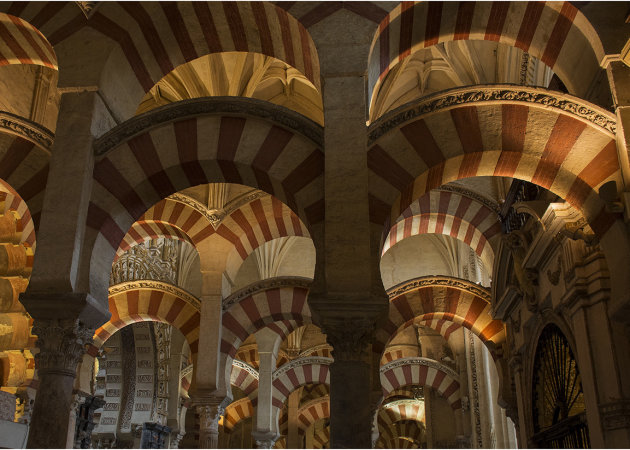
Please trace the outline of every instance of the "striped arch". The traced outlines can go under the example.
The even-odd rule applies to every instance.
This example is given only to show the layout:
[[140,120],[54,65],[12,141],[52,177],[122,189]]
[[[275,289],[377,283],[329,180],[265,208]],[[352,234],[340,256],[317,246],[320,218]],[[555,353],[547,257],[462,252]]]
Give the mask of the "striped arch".
[[225,227],[229,230],[233,247],[227,259],[226,271],[231,278],[235,278],[242,264],[252,252],[265,243],[282,237],[297,236],[310,237],[309,231],[299,218],[289,207],[273,196],[265,196],[252,201],[233,212],[223,220],[219,228]]
[[456,193],[445,191],[434,190],[427,193],[410,205],[405,211],[405,215],[392,226],[384,241],[382,256],[397,243],[408,237],[429,233],[449,235],[469,245],[480,257],[491,273],[495,251],[501,231],[501,226],[497,214],[487,207],[469,197]]
[[459,387],[458,376],[455,372],[443,365],[435,361],[424,358],[407,358],[395,361],[384,366],[380,370],[380,378],[383,391],[383,397],[386,398],[395,390],[401,387],[413,385],[417,385],[430,387],[434,389],[444,398],[445,398],[453,409],[461,408],[461,395]]
[[380,435],[374,448],[421,448],[423,438],[425,434],[425,430],[422,423],[414,420],[402,420],[392,424],[388,427],[379,427]]
[[[298,426],[298,431],[300,434],[304,434],[308,428],[314,424],[319,420],[330,418],[330,397],[324,396],[310,401],[300,406],[297,412]],[[287,434],[288,422],[286,414],[283,414],[279,428],[281,434]]]
[[305,433],[307,429],[321,419],[326,419],[330,417],[330,397],[324,397],[312,401],[300,407],[298,411],[298,422],[299,432]]
[[280,436],[276,441],[274,444],[273,448],[276,449],[285,449],[287,448],[286,443],[287,437],[285,436]]
[[35,233],[34,222],[31,216],[28,206],[11,186],[0,179],[0,214],[7,215],[12,215],[16,221],[15,225],[16,231],[16,235],[12,241],[16,244],[20,243],[25,244],[35,250],[36,244],[36,237]]
[[332,351],[333,351],[332,347],[328,344],[320,344],[322,345],[315,346],[305,350],[300,354],[300,357],[316,357],[333,358]]
[[135,222],[125,236],[116,253],[115,261],[133,246],[136,244],[142,243],[152,239],[156,239],[161,237],[165,238],[174,239],[186,242],[194,246],[192,239],[182,230],[166,222],[150,220],[140,220]]
[[333,361],[326,358],[300,358],[276,370],[273,375],[272,387],[273,391],[272,398],[272,402],[277,420],[284,404],[290,393],[299,387],[308,384],[323,384],[330,385],[329,366]]
[[330,427],[329,425],[321,429],[316,429],[314,433],[313,440],[313,449],[321,449],[330,448]]
[[[519,48],[539,59],[559,76],[570,91],[581,97],[586,97],[592,83],[601,71],[600,62],[604,56],[603,46],[595,30],[582,13],[569,2],[494,2],[402,2],[383,19],[373,40],[368,63],[368,76],[370,104],[374,104],[380,86],[391,69],[401,61],[415,52],[442,42],[457,40],[483,40],[499,42]],[[580,70],[574,70],[579,63]]]
[[399,400],[387,403],[380,408],[378,414],[378,419],[379,425],[386,427],[391,427],[394,423],[402,421],[414,421],[424,423],[425,421],[425,405],[423,400],[409,399]]
[[550,190],[583,212],[595,232],[600,235],[604,234],[615,219],[605,211],[597,190],[603,183],[614,180],[620,188],[622,183],[615,139],[616,121],[611,114],[576,98],[536,88],[505,86],[461,88],[439,93],[414,104],[398,114],[413,117],[392,128],[389,121],[375,122],[372,136],[376,137],[368,153],[372,220],[398,222],[400,215],[409,216],[408,208],[426,193],[446,183],[463,178],[479,176],[499,176],[516,178],[531,182]]
[[39,144],[14,134],[5,128],[0,131],[0,178],[4,181],[2,190],[18,196],[27,204],[30,212],[29,217],[33,219],[35,229],[37,229],[43,205],[44,192],[48,175],[50,156],[50,151]]
[[490,343],[489,348],[492,354],[494,345],[501,344],[505,339],[505,328],[501,321],[493,319],[491,314],[490,293],[484,288],[468,281],[456,278],[439,276],[441,277],[420,277],[393,288],[389,293],[390,297],[388,320],[376,333],[375,351],[383,352],[388,342],[403,328],[417,322],[429,324],[435,319],[440,320],[446,320],[468,328],[486,344]]
[[254,416],[254,408],[249,397],[244,398],[236,401],[227,406],[223,418],[223,429],[229,434],[240,421]]
[[223,355],[222,362],[226,381],[230,380],[232,362],[236,355],[241,343],[247,339],[250,335],[264,328],[268,328],[277,333],[281,341],[298,327],[311,322],[310,311],[306,301],[308,290],[302,287],[276,287],[272,288],[265,288],[250,294],[246,290],[237,292],[223,303],[230,305],[222,315],[222,334],[220,350]]
[[241,345],[238,350],[235,356],[235,360],[243,361],[245,363],[257,370],[259,369],[259,362],[258,347],[256,342],[246,345]]
[[418,354],[418,347],[416,346],[412,347],[408,345],[398,345],[394,346],[388,346],[381,358],[380,364],[383,365],[398,359],[422,356]]
[[431,317],[420,320],[415,321],[416,325],[420,325],[425,326],[434,330],[440,333],[444,338],[447,342],[452,334],[454,332],[460,329],[463,326],[448,319]]
[[258,372],[256,369],[241,361],[235,360],[232,363],[232,369],[230,381],[230,384],[237,387],[253,400],[256,399],[256,395],[249,395],[256,393],[259,385],[259,377]]
[[[87,24],[116,42],[122,50],[119,57],[110,60],[104,71],[127,73],[130,68],[143,92],[147,92],[162,78],[180,65],[211,53],[236,51],[261,53],[281,60],[294,67],[305,75],[318,89],[320,85],[319,62],[315,45],[306,29],[284,10],[270,3],[256,2],[237,3],[225,2],[193,2],[163,3],[103,3],[90,18]],[[121,71],[121,66],[129,69]]]
[[110,288],[109,307],[111,314],[111,319],[96,331],[94,337],[94,342],[88,353],[94,356],[100,347],[117,331],[135,322],[152,321],[167,323],[175,327],[184,335],[193,355],[198,352],[198,347],[200,316],[200,305],[198,300],[186,291],[167,283],[152,280],[150,281],[135,281],[118,284]]
[[[321,208],[323,204],[323,153],[316,143],[295,131],[263,118],[227,116],[215,110],[228,107],[216,99],[198,99],[172,104],[127,121],[104,136],[94,146],[99,156],[94,169],[94,183],[88,211],[86,237],[92,250],[91,266],[110,265],[103,259],[112,259],[128,229],[153,205],[174,193],[187,187],[210,182],[224,182],[248,185],[262,190],[276,197],[295,211],[302,222],[308,224],[322,219]],[[230,102],[257,107],[258,112],[272,109],[269,104],[251,99],[230,100]],[[101,289],[106,282],[99,270],[92,274],[91,285],[95,289]],[[152,117],[158,122],[154,127],[133,135],[136,126],[140,126]],[[182,108],[191,108],[189,115],[173,122],[172,114],[184,114]],[[206,113],[199,113],[198,108],[208,108]]]
[[18,17],[4,13],[0,13],[0,66],[15,64],[21,64],[38,65],[58,70],[57,59],[54,51],[51,45],[41,32],[28,22]]

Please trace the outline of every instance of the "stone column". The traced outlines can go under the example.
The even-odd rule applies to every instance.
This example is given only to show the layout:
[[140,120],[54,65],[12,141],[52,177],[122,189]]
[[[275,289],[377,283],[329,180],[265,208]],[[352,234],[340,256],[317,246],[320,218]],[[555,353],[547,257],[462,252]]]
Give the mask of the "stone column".
[[200,421],[199,448],[208,449],[218,448],[218,440],[219,436],[218,423],[226,408],[220,402],[215,402],[212,404],[210,403],[196,406],[196,411],[199,415]]
[[28,448],[63,448],[67,445],[69,419],[72,406],[72,392],[78,364],[82,358],[87,344],[91,343],[94,329],[87,327],[78,320],[66,319],[48,320],[36,319],[32,332],[38,336],[37,345],[39,351],[35,356],[36,367],[38,372],[39,384],[34,406],[27,444]]
[[300,439],[298,423],[297,424],[298,416],[297,418],[302,389],[297,389],[290,394],[287,400],[288,413],[287,442],[287,448],[291,448],[294,449],[302,447]]
[[255,334],[258,347],[259,361],[259,371],[258,400],[255,413],[256,414],[255,429],[251,434],[257,444],[257,448],[271,448],[275,442],[279,435],[277,427],[276,418],[273,413],[272,396],[273,391],[272,380],[273,373],[276,367],[278,350],[281,343],[280,337],[274,332],[267,328],[264,328]]
[[79,393],[75,393],[72,397],[71,405],[68,424],[66,448],[73,448],[74,446],[77,424],[77,416],[79,408],[84,399]]
[[334,362],[330,367],[330,412],[331,434],[331,448],[372,448],[372,427],[373,419],[370,401],[371,383],[371,366],[368,361],[368,350],[374,327],[374,321],[360,317],[345,317],[341,318],[326,318],[323,325],[328,341],[333,347]]

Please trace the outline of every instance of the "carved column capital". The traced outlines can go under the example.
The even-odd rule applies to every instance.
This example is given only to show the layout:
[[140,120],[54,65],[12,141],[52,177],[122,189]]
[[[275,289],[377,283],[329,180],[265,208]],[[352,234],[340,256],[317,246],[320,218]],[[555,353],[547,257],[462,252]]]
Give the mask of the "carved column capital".
[[274,445],[279,436],[278,434],[272,431],[253,431],[252,436],[256,443],[256,448],[261,449],[271,449]]
[[36,344],[40,351],[35,355],[36,368],[40,373],[49,372],[54,372],[76,377],[76,368],[84,354],[87,345],[91,344],[95,330],[87,326],[77,319],[35,319],[32,333],[38,336]]
[[368,345],[373,341],[374,330],[374,321],[364,317],[343,317],[341,318],[327,318],[323,323],[323,327],[328,341],[333,347],[333,355],[336,361],[362,361],[367,354]]
[[196,411],[200,418],[200,431],[211,431],[218,432],[218,424],[220,417],[225,413],[225,408],[218,404],[208,404],[204,405],[196,405]]

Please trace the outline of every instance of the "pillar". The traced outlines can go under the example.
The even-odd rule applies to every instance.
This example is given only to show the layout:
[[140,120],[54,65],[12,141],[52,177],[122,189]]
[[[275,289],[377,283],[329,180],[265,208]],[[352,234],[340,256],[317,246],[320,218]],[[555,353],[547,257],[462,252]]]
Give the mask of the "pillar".
[[224,414],[225,408],[218,400],[201,405],[196,405],[196,411],[199,416],[200,422],[199,444],[199,448],[208,449],[213,449],[218,448],[218,439],[219,435],[218,424],[220,417]]
[[[39,350],[34,359],[39,381],[27,444],[28,448],[61,448],[66,447],[73,388],[78,364],[81,360],[87,345],[91,343],[94,330],[108,320],[107,285],[89,285],[102,298],[96,298],[86,292],[88,276],[82,263],[92,255],[85,254],[83,246],[88,208],[92,188],[94,160],[93,139],[114,124],[108,112],[96,92],[88,92],[79,88],[62,95],[38,234],[37,251],[34,258],[32,275],[27,291],[19,297],[26,310],[34,319],[33,334],[38,336],[36,344]],[[101,280],[109,280],[108,273]],[[63,197],[63,206],[58,202]]]
[[36,368],[38,372],[39,384],[33,410],[27,445],[28,448],[65,448],[68,438],[68,432],[69,420],[72,408],[72,392],[78,364],[82,358],[85,351],[85,346],[91,342],[94,330],[85,326],[78,320],[40,320],[35,321],[33,332],[38,335],[37,345],[40,351],[35,355]]
[[370,400],[371,384],[371,366],[368,361],[368,351],[374,325],[372,320],[357,317],[335,318],[328,317],[323,322],[323,328],[329,342],[333,347],[334,362],[330,365],[330,406],[331,448],[372,448],[372,426],[373,422],[372,407]]
[[278,351],[281,341],[280,336],[266,327],[255,334],[258,348],[259,360],[259,370],[258,401],[256,407],[255,428],[252,435],[256,443],[257,448],[272,448],[279,435],[277,427],[277,416],[274,412],[274,408],[272,404],[272,398],[273,390],[272,381],[273,373],[276,367]]
[[298,420],[298,412],[302,388],[292,391],[287,400],[288,413],[287,442],[287,448],[295,449],[302,448],[297,420]]

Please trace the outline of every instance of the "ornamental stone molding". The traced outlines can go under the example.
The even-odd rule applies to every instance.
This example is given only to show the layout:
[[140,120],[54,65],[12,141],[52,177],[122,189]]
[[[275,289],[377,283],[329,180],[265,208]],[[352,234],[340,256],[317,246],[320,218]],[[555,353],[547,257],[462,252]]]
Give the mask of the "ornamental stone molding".
[[198,311],[200,311],[201,302],[196,297],[187,291],[168,283],[154,280],[134,280],[136,281],[125,282],[109,287],[109,296],[116,295],[125,292],[137,289],[157,290],[177,296],[192,306]]
[[200,430],[218,430],[218,422],[220,418],[225,412],[225,408],[220,404],[206,404],[202,405],[196,405],[196,411],[200,418]]
[[178,193],[172,194],[168,198],[172,200],[183,204],[190,207],[204,216],[216,230],[223,220],[235,211],[245,205],[257,199],[269,196],[266,192],[255,189],[253,189],[242,194],[231,201],[222,209],[210,209],[196,200],[186,195]]
[[54,139],[54,135],[51,131],[37,123],[14,114],[4,111],[0,111],[0,129],[11,134],[16,135],[32,142],[42,148],[50,152]]
[[485,206],[494,212],[498,215],[500,212],[500,208],[498,204],[490,199],[475,192],[460,186],[453,184],[447,184],[443,185],[436,189],[437,191],[452,192],[472,199]]
[[295,277],[277,277],[271,278],[250,284],[250,285],[231,294],[223,300],[222,310],[226,311],[245,298],[260,292],[276,288],[302,288],[309,289],[312,283],[312,279],[301,277]]
[[326,350],[326,349],[331,351],[334,349],[328,344],[321,344],[309,348],[301,352],[301,353],[297,356],[301,358],[308,357],[312,354],[320,350]]
[[400,400],[397,400],[389,402],[385,402],[381,407],[382,408],[396,408],[396,407],[409,405],[414,406],[418,405],[419,403],[423,403],[424,405],[424,400],[422,399],[404,399]]
[[332,358],[318,357],[307,357],[303,358],[299,358],[291,361],[283,365],[279,368],[274,371],[272,375],[272,381],[291,370],[301,366],[308,365],[313,365],[317,364],[322,365],[328,365],[332,364],[334,360]]
[[261,449],[272,449],[276,441],[280,436],[276,432],[270,431],[252,431],[252,436],[256,443],[256,448]]
[[459,380],[459,374],[455,371],[444,365],[432,359],[421,357],[412,357],[408,358],[403,358],[392,361],[382,366],[380,369],[381,374],[393,369],[410,365],[420,365],[433,368],[446,373],[456,380]]
[[232,366],[235,367],[239,368],[246,371],[256,379],[258,380],[259,378],[259,372],[254,368],[248,364],[242,361],[236,359],[232,361]]
[[39,373],[49,372],[60,373],[75,378],[77,366],[86,351],[86,346],[92,343],[94,329],[86,326],[81,321],[74,319],[37,319],[34,323],[32,333],[38,336],[36,344],[40,351],[35,355],[36,367]]
[[101,157],[122,143],[139,134],[168,123],[196,116],[225,114],[230,115],[243,115],[265,120],[292,130],[309,139],[321,148],[323,144],[323,128],[311,120],[292,110],[257,99],[247,98],[217,96],[191,99],[175,102],[152,110],[134,117],[115,127],[96,140],[93,145],[95,156]]
[[406,123],[431,113],[464,105],[488,102],[498,102],[532,104],[564,113],[591,124],[612,137],[616,135],[616,119],[614,115],[603,109],[595,106],[576,97],[542,88],[535,88],[516,85],[503,84],[499,85],[479,86],[452,89],[429,96],[420,101],[414,100],[388,113],[368,127],[368,145],[371,145],[382,136]]
[[407,293],[426,287],[453,287],[473,294],[479,297],[488,303],[491,303],[491,295],[490,291],[482,286],[460,278],[444,276],[427,276],[410,280],[390,288],[387,292],[390,300]]

